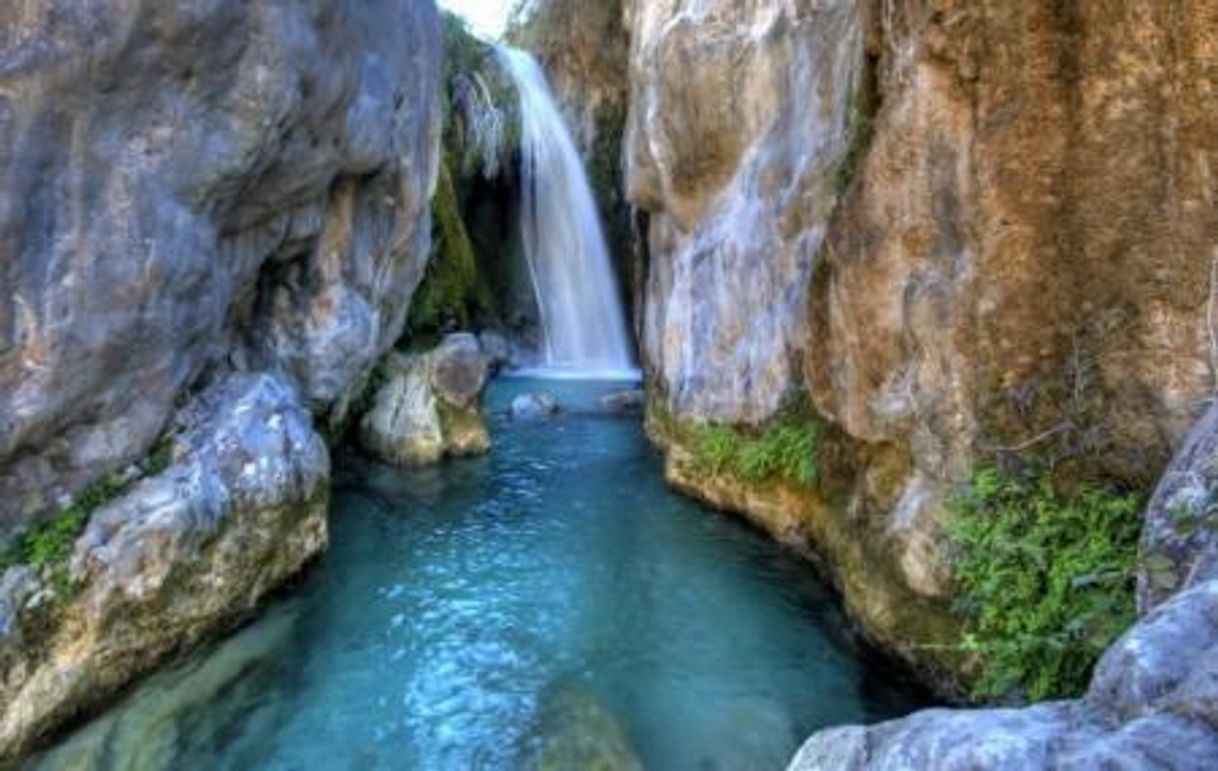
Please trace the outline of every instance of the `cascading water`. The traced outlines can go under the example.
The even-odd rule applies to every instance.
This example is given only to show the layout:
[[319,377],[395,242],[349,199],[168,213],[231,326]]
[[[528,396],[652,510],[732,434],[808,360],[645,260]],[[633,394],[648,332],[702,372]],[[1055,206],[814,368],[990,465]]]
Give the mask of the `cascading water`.
[[529,53],[506,46],[498,48],[500,60],[514,81],[520,96],[522,169],[522,233],[529,271],[541,318],[543,338],[542,363],[547,370],[589,375],[634,376],[635,370],[627,337],[626,324],[596,206],[581,160],[539,64]]

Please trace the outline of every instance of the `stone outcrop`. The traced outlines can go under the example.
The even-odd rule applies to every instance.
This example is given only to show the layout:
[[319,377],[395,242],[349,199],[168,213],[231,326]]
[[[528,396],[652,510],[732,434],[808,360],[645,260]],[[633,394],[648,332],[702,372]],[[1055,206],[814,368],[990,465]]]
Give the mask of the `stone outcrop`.
[[378,357],[400,336],[410,296],[424,269],[430,235],[427,209],[435,175],[441,42],[437,14],[430,0],[380,0],[339,6],[231,0],[199,4],[106,0],[87,4],[45,0],[0,8],[0,402],[0,541],[33,519],[47,516],[91,481],[142,457],[167,424],[175,402],[209,368],[280,371],[292,379],[310,409],[334,425]]
[[1098,664],[1087,694],[1077,701],[1006,710],[932,710],[871,728],[849,727],[823,732],[811,738],[792,763],[792,771],[834,770],[883,771],[914,768],[1059,769],[1157,768],[1185,771],[1212,767],[1218,760],[1218,581],[1213,566],[1218,563],[1218,509],[1208,503],[1218,464],[1218,406],[1213,406],[1192,432],[1160,482],[1146,513],[1138,579],[1141,620],[1109,649]]
[[927,566],[944,564],[939,527],[951,491],[978,465],[1018,463],[1024,457],[1073,462],[1073,475],[1149,488],[1212,389],[1209,301],[1218,225],[1210,180],[1218,161],[1215,114],[1197,105],[1218,86],[1218,65],[1212,56],[1217,3],[1192,1],[1175,10],[1130,2],[1086,3],[1068,11],[1053,3],[924,3],[895,5],[869,23],[878,108],[871,119],[871,140],[833,222],[809,301],[811,323],[803,369],[818,410],[858,443],[859,481],[849,501],[862,516],[879,520],[910,586],[930,595],[951,593]]
[[52,577],[22,566],[8,570],[0,583],[0,758],[13,756],[69,718],[95,707],[167,655],[245,617],[266,593],[297,572],[326,546],[329,455],[294,387],[273,376],[248,374],[224,377],[178,413],[173,452],[176,459],[165,472],[136,484],[128,493],[96,512],[75,547],[65,585],[55,586]]
[[1151,610],[1182,587],[1210,580],[1218,580],[1218,406],[1211,406],[1206,415],[1193,430],[1160,482],[1148,506],[1140,546],[1140,566],[1138,593],[1139,608],[1143,613]]
[[371,408],[361,419],[360,436],[362,447],[379,460],[398,465],[428,465],[447,457],[459,457],[481,454],[490,450],[491,440],[481,409],[481,398],[488,380],[491,357],[482,351],[477,338],[469,334],[456,334],[448,336],[436,350],[420,354],[392,354],[383,365],[385,382],[376,391]]

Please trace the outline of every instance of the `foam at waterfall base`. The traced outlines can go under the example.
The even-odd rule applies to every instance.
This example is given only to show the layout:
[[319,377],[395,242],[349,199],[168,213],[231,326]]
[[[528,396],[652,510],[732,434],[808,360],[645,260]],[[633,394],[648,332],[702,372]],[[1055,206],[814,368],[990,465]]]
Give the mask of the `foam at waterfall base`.
[[503,371],[502,376],[507,378],[524,379],[601,382],[621,382],[625,384],[637,384],[642,382],[643,375],[641,370],[633,368],[592,367],[527,366]]

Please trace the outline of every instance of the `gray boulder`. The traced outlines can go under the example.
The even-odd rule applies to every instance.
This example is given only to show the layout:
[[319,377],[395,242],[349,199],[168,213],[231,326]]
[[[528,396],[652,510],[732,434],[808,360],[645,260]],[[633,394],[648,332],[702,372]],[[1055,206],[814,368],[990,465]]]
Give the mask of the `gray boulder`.
[[481,409],[481,397],[488,381],[489,365],[473,335],[450,335],[435,351],[411,355],[393,354],[385,362],[387,380],[376,393],[371,410],[363,416],[360,426],[360,445],[375,458],[396,465],[429,465],[446,457],[460,457],[485,453],[490,449],[491,440]]
[[517,396],[512,402],[509,409],[509,415],[513,420],[528,421],[542,420],[555,416],[562,410],[556,399],[545,393],[528,393]]
[[489,375],[489,363],[474,334],[453,334],[445,338],[442,343],[431,355],[430,367],[431,387],[438,396],[451,406],[461,409],[468,408],[480,398],[486,386]]
[[1193,430],[1163,476],[1148,506],[1140,544],[1138,592],[1139,609],[1144,612],[1153,608],[1179,590],[1202,581],[1218,578],[1218,405],[1214,405]]
[[13,757],[66,720],[97,707],[136,676],[156,666],[167,655],[229,625],[251,612],[265,595],[299,570],[327,546],[329,455],[295,389],[283,380],[264,375],[232,375],[211,386],[180,412],[174,455],[178,460],[161,474],[144,480],[94,514],[75,547],[68,570],[72,589],[50,588],[48,577],[34,576],[28,567],[11,568],[0,580],[0,760]]
[[509,364],[513,356],[512,345],[504,334],[489,329],[478,334],[478,341],[481,349],[492,369],[497,370]]

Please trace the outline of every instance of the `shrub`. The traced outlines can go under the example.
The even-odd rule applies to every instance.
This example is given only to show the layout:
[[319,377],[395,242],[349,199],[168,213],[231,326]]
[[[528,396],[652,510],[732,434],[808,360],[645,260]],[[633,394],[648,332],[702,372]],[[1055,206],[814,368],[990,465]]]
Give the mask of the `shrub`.
[[819,426],[813,419],[786,416],[756,434],[750,434],[741,429],[721,425],[705,426],[695,429],[692,446],[695,468],[706,474],[729,474],[751,482],[778,479],[813,488],[819,481],[817,454],[819,442]]
[[1081,694],[1100,655],[1135,619],[1134,584],[1142,495],[1087,487],[1069,497],[1059,492],[1048,475],[1029,478],[1005,477],[992,468],[978,472],[954,501],[947,531],[953,547],[953,570],[959,589],[958,608],[966,618],[964,649],[977,654],[981,672],[973,694],[978,698],[1008,700],[1063,698]]

